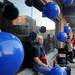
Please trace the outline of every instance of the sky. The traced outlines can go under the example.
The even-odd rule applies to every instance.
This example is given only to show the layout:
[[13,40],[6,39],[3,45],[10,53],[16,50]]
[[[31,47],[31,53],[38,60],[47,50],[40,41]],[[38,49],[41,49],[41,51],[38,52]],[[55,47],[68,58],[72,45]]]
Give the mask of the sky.
[[[42,17],[42,12],[41,12],[35,8],[33,7],[29,7],[26,5],[25,4],[25,0],[8,0],[11,2],[18,8],[19,12],[19,16],[24,16],[22,15],[26,16],[26,15],[31,17],[36,20],[36,25],[39,26],[46,26],[47,30],[55,29],[55,23],[51,20],[47,18],[43,17],[45,18]],[[4,0],[0,0],[2,3],[3,1]]]

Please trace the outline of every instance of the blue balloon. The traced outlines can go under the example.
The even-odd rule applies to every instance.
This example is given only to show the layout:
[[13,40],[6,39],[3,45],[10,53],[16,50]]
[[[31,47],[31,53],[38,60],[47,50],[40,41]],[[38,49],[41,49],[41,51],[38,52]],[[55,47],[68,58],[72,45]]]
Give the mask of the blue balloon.
[[60,9],[59,5],[55,2],[48,2],[43,8],[43,14],[47,17],[51,19],[56,19],[60,14]]
[[50,72],[50,75],[67,75],[65,68],[61,67],[58,65],[54,67],[53,67]]
[[64,26],[64,32],[67,33],[72,32],[72,28],[69,26]]
[[71,5],[73,2],[73,0],[63,0],[63,3],[66,5]]
[[64,32],[59,32],[57,35],[57,40],[61,42],[65,42],[67,39],[67,34]]
[[0,75],[16,75],[17,71],[18,71],[23,61],[24,57],[24,51],[23,46],[21,42],[15,35],[5,32],[0,32]]

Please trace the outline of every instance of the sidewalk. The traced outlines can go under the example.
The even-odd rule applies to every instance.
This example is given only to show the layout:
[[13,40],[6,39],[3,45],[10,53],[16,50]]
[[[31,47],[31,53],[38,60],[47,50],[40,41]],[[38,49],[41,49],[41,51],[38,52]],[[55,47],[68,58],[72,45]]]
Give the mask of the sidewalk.
[[72,68],[71,75],[75,75],[75,68]]
[[[70,64],[72,65],[71,74],[71,75],[75,75],[75,63]],[[74,62],[75,60],[75,59],[73,60]]]

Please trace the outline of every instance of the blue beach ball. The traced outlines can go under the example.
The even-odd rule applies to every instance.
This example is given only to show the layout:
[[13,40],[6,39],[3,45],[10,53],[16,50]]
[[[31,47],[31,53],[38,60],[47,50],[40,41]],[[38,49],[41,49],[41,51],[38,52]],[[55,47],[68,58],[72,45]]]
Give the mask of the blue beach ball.
[[65,42],[67,39],[67,34],[64,32],[59,32],[57,35],[57,40],[61,42]]
[[50,75],[67,75],[66,70],[62,67],[60,67],[59,65],[54,67],[51,69]]
[[60,14],[60,9],[59,5],[55,2],[50,2],[46,4],[43,8],[43,14],[47,17],[51,19],[53,19],[57,18]]
[[67,33],[72,32],[72,28],[69,26],[64,26],[64,32]]
[[73,0],[63,0],[63,3],[66,5],[71,5],[73,2]]
[[15,35],[5,32],[0,32],[0,75],[16,75],[16,74],[20,67],[23,61],[24,57],[24,53],[22,44],[20,40],[19,41],[19,37],[18,39]]

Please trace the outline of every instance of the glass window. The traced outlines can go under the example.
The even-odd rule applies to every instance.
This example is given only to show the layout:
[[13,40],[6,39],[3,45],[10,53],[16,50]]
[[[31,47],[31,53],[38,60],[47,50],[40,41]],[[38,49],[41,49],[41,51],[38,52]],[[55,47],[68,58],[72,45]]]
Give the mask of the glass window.
[[[33,31],[37,33],[37,34],[41,34],[44,38],[45,42],[44,41],[44,45],[46,49],[47,53],[49,53],[49,50],[50,52],[53,47],[54,49],[54,44],[55,40],[54,42],[55,36],[55,22],[54,22],[51,20],[45,17],[43,17],[42,12],[41,12],[37,9],[34,7],[29,7],[26,5],[24,0],[7,0],[13,3],[15,7],[17,7],[19,11],[19,16],[14,20],[10,23],[9,24],[9,20],[6,24],[5,22],[5,26],[6,30],[5,28],[6,31],[16,34],[15,33],[20,36],[22,35],[27,36],[28,36],[31,31]],[[45,33],[40,33],[39,29],[40,29],[41,26],[45,26],[47,30]],[[4,0],[0,0],[2,3],[3,1]],[[7,23],[7,27],[6,25]],[[9,31],[8,29],[9,27]],[[4,21],[3,22],[4,24]]]

